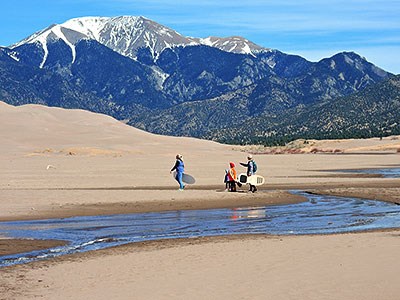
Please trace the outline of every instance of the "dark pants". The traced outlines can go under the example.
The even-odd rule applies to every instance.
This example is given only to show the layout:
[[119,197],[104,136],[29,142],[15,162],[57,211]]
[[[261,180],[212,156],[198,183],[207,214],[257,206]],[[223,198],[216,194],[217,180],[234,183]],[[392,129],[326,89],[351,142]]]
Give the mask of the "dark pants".
[[230,181],[228,182],[229,190],[229,191],[234,192],[236,192],[236,182],[234,181]]
[[252,185],[250,185],[250,187],[249,191],[253,192],[253,193],[257,191],[257,190],[256,186]]

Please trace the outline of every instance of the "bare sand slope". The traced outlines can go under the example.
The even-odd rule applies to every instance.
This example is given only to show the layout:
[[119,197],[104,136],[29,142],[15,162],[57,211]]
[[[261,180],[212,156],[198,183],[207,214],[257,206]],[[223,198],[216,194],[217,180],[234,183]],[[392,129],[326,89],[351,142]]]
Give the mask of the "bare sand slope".
[[[21,187],[116,186],[126,185],[145,186],[175,185],[168,173],[175,161],[175,155],[179,153],[183,154],[187,172],[196,175],[200,173],[212,178],[213,183],[217,177],[219,183],[230,160],[246,156],[230,150],[232,147],[213,142],[190,138],[167,137],[148,133],[126,125],[110,117],[81,110],[70,110],[33,105],[15,107],[0,103],[0,147],[4,170],[9,170],[10,180],[2,181],[1,186]],[[18,180],[12,181],[13,173],[18,175]],[[27,180],[20,180],[25,175]],[[200,185],[203,178],[199,176]],[[215,170],[220,171],[216,175]]]
[[146,155],[161,154],[167,157],[168,153],[175,155],[178,150],[182,150],[186,147],[190,150],[201,150],[225,149],[226,146],[212,142],[189,138],[182,139],[151,134],[124,124],[106,115],[98,114],[82,110],[70,110],[59,108],[54,108],[38,105],[25,105],[16,107],[0,102],[1,140],[9,142],[1,142],[2,153],[22,153],[26,155],[52,154],[89,155],[104,155],[139,154]]

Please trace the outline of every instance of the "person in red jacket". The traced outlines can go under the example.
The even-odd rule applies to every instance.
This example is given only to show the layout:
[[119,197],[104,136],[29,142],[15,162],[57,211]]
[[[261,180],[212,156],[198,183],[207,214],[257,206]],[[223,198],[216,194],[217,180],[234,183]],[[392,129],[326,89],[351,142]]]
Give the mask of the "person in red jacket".
[[229,168],[228,175],[229,191],[232,192],[236,192],[236,185],[237,177],[237,173],[235,169],[235,164],[232,162],[229,163],[230,167],[230,170]]

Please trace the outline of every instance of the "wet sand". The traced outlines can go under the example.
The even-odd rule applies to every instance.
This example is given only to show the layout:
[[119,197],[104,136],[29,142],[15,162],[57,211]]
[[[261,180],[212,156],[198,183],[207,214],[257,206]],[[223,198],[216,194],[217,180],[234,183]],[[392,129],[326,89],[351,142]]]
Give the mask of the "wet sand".
[[[399,196],[399,188],[400,179],[382,179],[354,181],[337,176],[333,177],[342,181],[329,182],[329,178],[322,182],[318,182],[319,177],[310,177],[306,176],[295,178],[300,182],[286,183],[269,183],[259,188],[257,193],[249,193],[246,186],[239,188],[237,193],[231,193],[223,190],[223,185],[215,186],[190,186],[183,192],[178,192],[175,187],[156,188],[139,187],[64,188],[56,189],[40,188],[2,189],[0,197],[0,221],[27,220],[57,218],[63,218],[75,216],[82,216],[148,212],[178,210],[225,208],[231,208],[243,206],[259,206],[297,203],[305,200],[302,196],[290,194],[290,190],[303,190],[322,194],[342,196],[350,196],[396,203],[400,201]],[[364,176],[353,177],[359,179],[364,179]]]
[[348,197],[362,198],[366,199],[382,201],[393,203],[400,205],[400,188],[397,184],[396,187],[370,187],[370,186],[362,188],[334,188],[325,190],[325,189],[310,191],[315,193],[328,195]]
[[63,241],[49,240],[41,240],[19,239],[12,239],[0,238],[0,256],[2,256],[21,253],[28,252],[36,250],[41,250],[64,245],[67,244]]
[[[0,215],[0,221],[28,220],[39,219],[62,218],[77,216],[103,215],[135,213],[180,210],[189,210],[223,208],[231,208],[243,206],[260,206],[296,203],[306,200],[298,195],[293,195],[284,190],[266,190],[260,189],[259,193],[249,193],[245,190],[235,193],[226,192],[221,190],[217,191],[212,189],[208,190],[191,190],[189,189],[183,192],[172,191],[165,190],[160,196],[160,191],[156,190],[150,191],[136,190],[134,191],[120,190],[112,192],[113,197],[126,198],[130,195],[134,195],[138,200],[115,202],[107,201],[108,197],[104,198],[102,193],[98,191],[85,191],[86,201],[77,203],[67,201],[76,194],[71,190],[65,194],[61,194],[57,191],[43,191],[31,190],[29,193],[29,200],[35,198],[40,199],[57,197],[58,202],[45,205],[29,203],[33,206],[29,208],[18,209],[22,212],[2,216]],[[21,199],[26,197],[26,191],[3,191],[5,195],[9,195]],[[80,191],[74,191],[80,195]],[[23,214],[22,210],[28,211]],[[93,203],[90,199],[94,199]]]

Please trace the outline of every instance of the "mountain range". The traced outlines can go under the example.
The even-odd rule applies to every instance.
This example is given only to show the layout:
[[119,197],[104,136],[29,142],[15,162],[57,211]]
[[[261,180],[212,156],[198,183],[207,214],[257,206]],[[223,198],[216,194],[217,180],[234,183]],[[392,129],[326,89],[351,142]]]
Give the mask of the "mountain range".
[[[89,17],[72,19],[62,24],[52,25],[11,46],[0,48],[0,99],[14,105],[33,103],[70,108],[79,108],[110,115],[131,125],[155,133],[206,138],[229,143],[269,143],[282,142],[299,136],[328,137],[339,135],[372,135],[378,131],[373,129],[378,125],[380,133],[393,134],[398,132],[398,78],[374,65],[354,52],[343,52],[317,62],[311,62],[299,56],[286,54],[278,50],[261,47],[242,37],[215,37],[201,38],[185,37],[173,30],[143,17],[122,16],[113,18],[101,17]],[[369,96],[379,93],[380,99]]]

